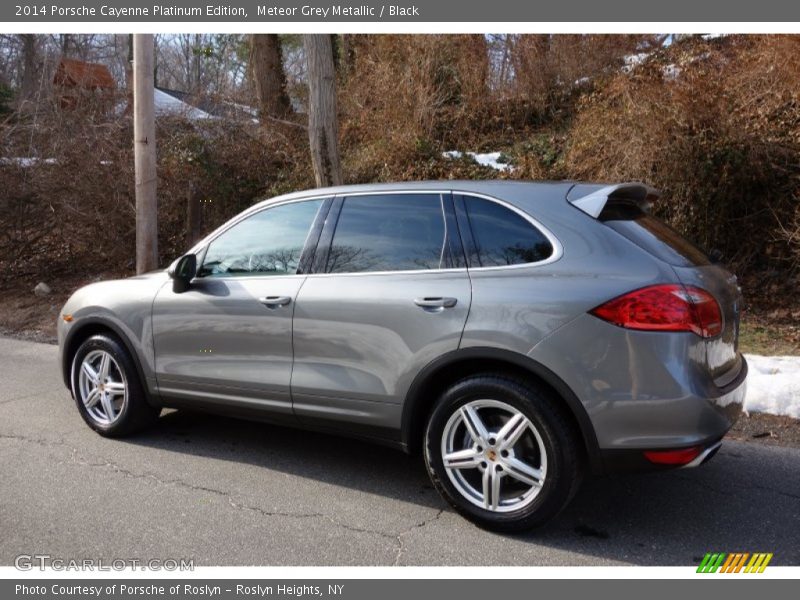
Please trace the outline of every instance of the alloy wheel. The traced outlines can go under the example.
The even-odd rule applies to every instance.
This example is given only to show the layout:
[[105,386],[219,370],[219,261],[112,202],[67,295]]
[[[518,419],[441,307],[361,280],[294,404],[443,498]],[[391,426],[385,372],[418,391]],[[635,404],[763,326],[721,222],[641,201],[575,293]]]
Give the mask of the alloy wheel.
[[547,466],[547,455],[541,435],[531,421],[519,410],[504,402],[488,399],[469,401],[453,413],[444,427],[441,443],[441,455],[447,476],[460,494],[471,503],[486,510],[499,513],[516,511],[530,504],[540,492],[545,481]]
[[106,426],[113,424],[120,416],[127,401],[127,386],[125,376],[115,359],[106,350],[94,350],[86,354],[81,363],[78,379],[78,393],[81,401],[88,415],[98,424]]

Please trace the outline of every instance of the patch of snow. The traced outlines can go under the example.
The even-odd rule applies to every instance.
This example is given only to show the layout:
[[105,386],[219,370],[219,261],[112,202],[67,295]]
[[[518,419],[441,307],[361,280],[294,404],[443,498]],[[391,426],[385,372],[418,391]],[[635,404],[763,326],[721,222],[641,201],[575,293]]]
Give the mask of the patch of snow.
[[700,37],[705,40],[709,40],[716,39],[724,37],[731,35],[732,34],[726,33],[712,33],[708,34],[704,34]]
[[12,165],[26,168],[40,164],[54,165],[57,162],[55,158],[51,158],[41,159],[37,157],[8,157],[4,158],[0,158],[0,165]]
[[585,76],[575,80],[574,83],[575,86],[582,86],[588,84],[592,80],[587,76]]
[[226,101],[225,104],[234,108],[235,109],[250,115],[253,117],[258,117],[258,109],[248,105],[243,104],[230,101]]
[[513,169],[511,165],[503,162],[499,162],[502,155],[502,152],[479,153],[471,152],[447,151],[442,153],[445,158],[457,159],[467,155],[480,165],[489,167],[499,171],[509,171]]
[[154,92],[155,112],[157,116],[182,116],[190,120],[215,119],[213,115],[180,100],[156,88]]
[[[35,166],[40,164],[51,165],[57,164],[57,159],[53,158],[49,158],[41,159],[37,157],[8,157],[4,158],[0,158],[0,165],[13,165],[25,168]],[[112,161],[106,160],[99,160],[100,165],[108,166],[113,164]]]
[[635,67],[643,63],[651,54],[644,52],[625,56],[623,59],[624,63],[622,70],[623,72],[628,73],[632,71]]
[[777,415],[785,415],[796,418],[800,418],[800,356],[773,356],[745,355],[749,368],[747,380],[747,389],[744,408],[747,412],[762,412]]

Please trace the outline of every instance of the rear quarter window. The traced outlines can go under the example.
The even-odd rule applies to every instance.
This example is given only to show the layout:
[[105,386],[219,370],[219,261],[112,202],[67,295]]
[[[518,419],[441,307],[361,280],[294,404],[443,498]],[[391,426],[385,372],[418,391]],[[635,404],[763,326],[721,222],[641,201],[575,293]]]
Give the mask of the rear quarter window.
[[674,266],[683,267],[704,266],[712,263],[705,252],[661,220],[647,212],[633,202],[616,201],[608,203],[599,216],[599,220],[654,256]]
[[541,262],[551,256],[554,251],[552,244],[546,236],[529,221],[519,214],[496,202],[479,197],[463,195],[463,199],[472,236],[473,247],[469,249],[470,265],[474,267],[497,267]]

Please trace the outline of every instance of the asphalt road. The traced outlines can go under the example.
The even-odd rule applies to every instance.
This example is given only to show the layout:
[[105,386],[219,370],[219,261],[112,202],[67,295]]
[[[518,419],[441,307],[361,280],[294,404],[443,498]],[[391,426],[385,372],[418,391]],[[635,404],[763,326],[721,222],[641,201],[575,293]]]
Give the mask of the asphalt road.
[[16,555],[42,553],[62,558],[193,558],[196,565],[694,565],[706,551],[774,551],[773,564],[800,565],[800,450],[728,441],[712,462],[699,469],[588,480],[568,509],[546,529],[522,536],[504,536],[481,531],[448,509],[429,484],[421,462],[394,450],[336,437],[185,412],[166,412],[151,431],[126,440],[107,440],[93,433],[81,420],[57,371],[55,346],[0,337],[0,564],[11,565]]

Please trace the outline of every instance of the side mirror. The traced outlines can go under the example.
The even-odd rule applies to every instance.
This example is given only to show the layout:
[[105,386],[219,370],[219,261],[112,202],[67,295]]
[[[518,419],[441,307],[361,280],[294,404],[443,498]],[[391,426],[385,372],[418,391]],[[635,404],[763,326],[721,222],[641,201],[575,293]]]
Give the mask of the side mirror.
[[173,292],[178,293],[182,293],[188,290],[192,279],[196,276],[197,266],[197,259],[195,254],[186,254],[172,263],[168,270],[168,274],[173,280]]

